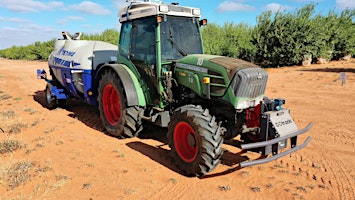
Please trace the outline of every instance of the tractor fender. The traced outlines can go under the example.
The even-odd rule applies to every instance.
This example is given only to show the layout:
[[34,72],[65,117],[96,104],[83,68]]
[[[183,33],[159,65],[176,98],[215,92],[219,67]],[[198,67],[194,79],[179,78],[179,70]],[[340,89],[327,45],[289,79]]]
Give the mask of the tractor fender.
[[127,100],[127,106],[146,106],[146,102],[144,94],[137,77],[136,76],[128,67],[122,64],[106,64],[102,66],[101,66],[99,70],[96,74],[96,80],[99,80],[100,76],[104,71],[108,69],[112,69],[116,72],[120,79],[124,88],[125,93]]

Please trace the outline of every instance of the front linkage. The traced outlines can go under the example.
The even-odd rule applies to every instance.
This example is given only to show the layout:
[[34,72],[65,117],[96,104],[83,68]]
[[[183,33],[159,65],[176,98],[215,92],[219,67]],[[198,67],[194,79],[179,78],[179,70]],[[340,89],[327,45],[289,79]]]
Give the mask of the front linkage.
[[[290,114],[290,110],[282,108],[282,105],[286,103],[284,99],[279,99],[271,100],[273,99],[264,98],[263,102],[261,105],[260,130],[259,134],[260,141],[240,145],[241,149],[246,150],[252,150],[256,151],[264,157],[258,160],[241,162],[239,167],[246,167],[254,165],[266,163],[277,159],[291,153],[299,150],[305,147],[311,141],[311,136],[307,137],[304,143],[297,145],[297,136],[306,132],[314,125],[310,123],[303,129],[299,131]],[[291,149],[284,151],[280,153],[280,149],[281,150],[286,148],[290,139]],[[271,157],[264,158],[271,153]]]

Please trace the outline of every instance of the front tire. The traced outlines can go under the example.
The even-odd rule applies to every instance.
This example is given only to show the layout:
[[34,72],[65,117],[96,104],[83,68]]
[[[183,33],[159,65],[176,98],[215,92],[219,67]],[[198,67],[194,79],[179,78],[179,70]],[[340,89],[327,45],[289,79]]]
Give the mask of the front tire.
[[99,84],[98,93],[99,93],[98,97],[100,117],[102,121],[105,128],[110,135],[118,137],[132,137],[137,136],[142,129],[141,117],[143,113],[143,109],[137,106],[131,107],[126,107],[126,98],[125,98],[123,86],[119,78],[115,72],[108,70],[103,74]]
[[178,167],[182,172],[184,174],[188,176],[202,176],[210,172],[220,163],[220,159],[223,152],[222,148],[223,140],[222,135],[224,129],[216,124],[215,117],[210,116],[208,109],[203,110],[201,106],[187,105],[178,109],[172,118],[168,126],[168,140],[171,151],[172,157]]

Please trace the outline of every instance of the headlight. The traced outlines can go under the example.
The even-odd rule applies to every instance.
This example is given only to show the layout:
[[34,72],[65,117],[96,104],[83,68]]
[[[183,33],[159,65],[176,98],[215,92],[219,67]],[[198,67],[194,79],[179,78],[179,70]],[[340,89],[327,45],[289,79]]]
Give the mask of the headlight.
[[167,5],[160,5],[159,7],[159,11],[162,12],[167,12],[165,13],[169,12],[169,9]]
[[193,9],[192,12],[193,15],[198,15],[199,16],[201,14],[200,9]]
[[261,102],[263,98],[258,98],[254,100],[239,100],[237,105],[237,109],[246,109],[250,107],[255,107]]
[[237,109],[245,109],[249,107],[249,105],[248,101],[244,100],[240,100],[239,102],[238,100]]

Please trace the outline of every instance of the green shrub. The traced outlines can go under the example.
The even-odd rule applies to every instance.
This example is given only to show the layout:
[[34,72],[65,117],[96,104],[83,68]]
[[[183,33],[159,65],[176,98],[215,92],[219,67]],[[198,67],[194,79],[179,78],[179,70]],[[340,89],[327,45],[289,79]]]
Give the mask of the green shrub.
[[315,49],[313,45],[312,46],[314,38],[312,33],[314,29],[311,23],[311,17],[314,11],[314,5],[310,4],[294,12],[278,12],[273,15],[271,12],[266,12],[257,17],[257,24],[253,33],[253,43],[257,46],[256,61],[268,65],[277,66],[292,65],[301,63],[304,56],[309,54],[313,55]]
[[202,31],[203,40],[205,53],[208,54],[219,55],[239,58],[251,61],[253,60],[256,50],[255,46],[251,42],[251,36],[253,28],[246,24],[241,23],[236,25],[233,23],[227,22],[222,26],[214,24],[210,24],[203,28]]

